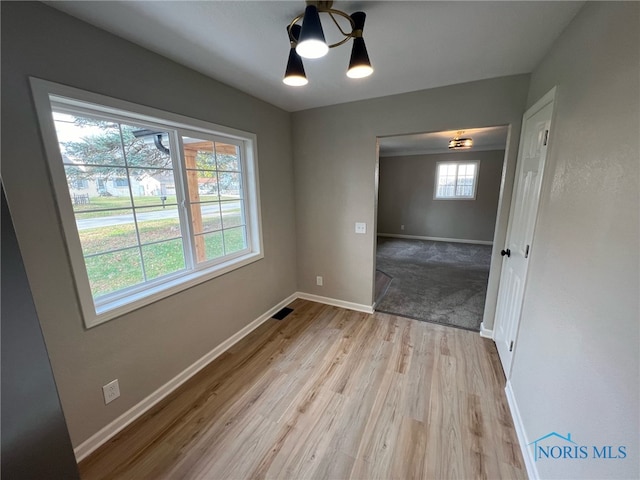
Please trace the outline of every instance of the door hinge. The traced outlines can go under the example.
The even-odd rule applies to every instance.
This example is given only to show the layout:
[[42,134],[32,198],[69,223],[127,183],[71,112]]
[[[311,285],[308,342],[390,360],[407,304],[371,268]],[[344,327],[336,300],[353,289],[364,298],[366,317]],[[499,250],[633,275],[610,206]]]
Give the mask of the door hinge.
[[528,258],[530,247],[530,245],[527,245],[525,251],[525,258]]
[[509,352],[512,352],[513,351],[514,341],[511,341],[510,344],[509,348]]
[[545,134],[544,139],[543,146],[546,146],[548,142],[548,140],[549,130],[547,130],[549,129],[545,130]]

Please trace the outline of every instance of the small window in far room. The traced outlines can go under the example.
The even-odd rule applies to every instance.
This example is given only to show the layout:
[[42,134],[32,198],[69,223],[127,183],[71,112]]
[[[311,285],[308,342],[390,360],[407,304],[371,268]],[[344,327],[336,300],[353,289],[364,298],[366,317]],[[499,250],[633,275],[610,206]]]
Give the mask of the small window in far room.
[[479,165],[479,161],[457,161],[453,162],[439,162],[437,165],[436,178],[436,182],[434,194],[434,199],[464,199],[471,200],[475,199]]

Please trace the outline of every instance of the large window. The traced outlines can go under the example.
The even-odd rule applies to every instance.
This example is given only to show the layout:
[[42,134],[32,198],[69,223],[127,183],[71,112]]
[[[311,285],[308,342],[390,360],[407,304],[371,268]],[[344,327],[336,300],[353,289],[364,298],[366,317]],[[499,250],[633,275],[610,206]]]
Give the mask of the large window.
[[55,188],[79,295],[87,326],[92,326],[177,291],[262,258],[254,135],[130,104],[103,97],[95,104],[95,95],[40,81],[32,81],[37,102],[47,100],[48,118],[41,118]]
[[434,199],[475,199],[479,165],[479,161],[461,161],[459,162],[440,162],[437,165],[436,180]]

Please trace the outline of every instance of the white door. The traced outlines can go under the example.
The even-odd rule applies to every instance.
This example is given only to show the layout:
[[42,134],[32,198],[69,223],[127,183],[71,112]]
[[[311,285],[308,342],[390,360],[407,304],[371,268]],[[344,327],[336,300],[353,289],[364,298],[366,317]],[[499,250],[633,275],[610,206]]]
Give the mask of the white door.
[[496,310],[494,337],[505,374],[508,379],[517,339],[517,335],[524,295],[527,272],[538,209],[544,166],[547,152],[555,92],[555,87],[524,114],[516,172],[506,244],[502,251],[503,259]]

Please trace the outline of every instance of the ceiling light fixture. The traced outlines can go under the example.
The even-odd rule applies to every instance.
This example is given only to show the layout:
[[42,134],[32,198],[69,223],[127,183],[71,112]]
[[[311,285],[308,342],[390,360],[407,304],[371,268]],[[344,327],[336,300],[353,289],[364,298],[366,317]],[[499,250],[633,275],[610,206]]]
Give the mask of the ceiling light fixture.
[[[301,58],[312,59],[321,58],[332,48],[342,45],[352,39],[354,40],[347,74],[349,78],[365,78],[373,73],[367,50],[362,35],[366,16],[365,12],[356,12],[350,15],[332,8],[333,1],[308,1],[304,14],[297,15],[287,27],[291,47],[285,75],[283,82],[288,85],[299,86],[308,84]],[[325,38],[320,17],[321,13],[328,15],[344,38],[334,44],[328,45]],[[345,32],[335,17],[342,17],[349,22],[351,32]],[[302,25],[297,25],[302,19]]]
[[465,131],[458,131],[456,137],[450,140],[448,146],[449,149],[470,149],[473,145],[473,140],[470,138],[459,138]]
[[296,50],[296,43],[299,37],[301,28],[299,25],[294,25],[286,28],[291,39],[291,45],[289,57],[283,82],[290,86],[302,86],[308,84],[302,61]]

